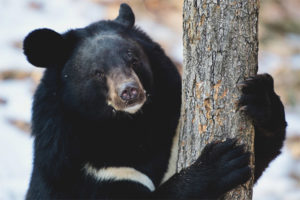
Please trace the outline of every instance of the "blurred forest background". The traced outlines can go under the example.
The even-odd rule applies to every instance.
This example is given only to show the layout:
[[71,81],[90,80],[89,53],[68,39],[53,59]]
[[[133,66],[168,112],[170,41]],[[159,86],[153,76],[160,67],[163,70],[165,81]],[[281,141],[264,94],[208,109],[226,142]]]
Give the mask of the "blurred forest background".
[[[22,52],[22,40],[33,29],[44,27],[51,28],[59,32],[63,32],[69,29],[82,27],[101,19],[114,19],[117,15],[120,3],[127,2],[132,6],[136,16],[136,23],[156,41],[160,43],[181,71],[182,59],[182,10],[183,0],[132,0],[128,1],[110,0],[0,0],[0,131],[0,200],[23,199],[29,182],[32,164],[32,144],[33,140],[30,136],[30,121],[32,97],[43,71],[28,64]],[[254,200],[300,200],[300,194],[300,11],[300,0],[261,0],[259,31],[259,73],[266,72],[272,74],[275,80],[276,90],[285,104],[288,124],[288,136],[282,153],[272,164],[255,186],[254,193]]]

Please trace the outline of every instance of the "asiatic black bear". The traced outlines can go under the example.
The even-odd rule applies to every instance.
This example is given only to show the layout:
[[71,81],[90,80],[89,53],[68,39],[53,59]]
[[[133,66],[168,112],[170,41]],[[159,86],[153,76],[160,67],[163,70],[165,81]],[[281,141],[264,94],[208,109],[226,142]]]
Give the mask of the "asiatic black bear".
[[[236,145],[234,140],[209,144],[195,163],[161,184],[162,179],[167,169],[173,139],[180,115],[181,97],[181,79],[174,65],[158,44],[153,41],[142,31],[134,25],[134,15],[128,4],[122,4],[118,16],[115,20],[99,21],[84,28],[71,30],[61,34],[49,29],[39,29],[29,33],[24,42],[24,52],[29,62],[36,66],[46,68],[44,75],[34,96],[32,123],[32,134],[35,138],[34,149],[34,165],[27,199],[60,199],[87,198],[100,199],[123,198],[182,198],[214,199],[249,179],[250,175],[249,160],[249,153],[243,151],[243,147]],[[273,90],[273,79],[268,75],[259,75],[244,82],[243,90],[244,94],[240,102],[244,109],[253,119],[256,131],[255,144],[256,158],[255,179],[259,177],[270,161],[279,153],[285,134],[285,122],[283,105]]]

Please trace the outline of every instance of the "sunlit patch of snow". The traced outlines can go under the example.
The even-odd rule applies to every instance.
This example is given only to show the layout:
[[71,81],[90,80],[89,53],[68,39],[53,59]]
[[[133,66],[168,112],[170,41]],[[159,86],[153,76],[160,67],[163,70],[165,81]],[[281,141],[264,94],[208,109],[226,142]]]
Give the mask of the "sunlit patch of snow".
[[254,188],[254,193],[253,200],[264,200],[268,199],[273,200],[299,200],[300,194],[299,187],[299,183],[290,178],[291,172],[296,171],[295,166],[299,165],[299,161],[294,160],[289,152],[287,148],[283,148],[282,154],[275,159],[266,170],[263,175],[258,181]]
[[286,119],[288,124],[287,131],[287,135],[289,136],[300,135],[300,110],[297,110],[300,108],[295,108],[293,112],[291,108],[286,109],[287,113],[286,114]]
[[[0,27],[2,27],[0,33],[0,53],[1,57],[0,64],[0,70],[15,68],[19,69],[28,70],[32,68],[26,61],[22,53],[22,49],[13,46],[14,43],[22,43],[23,38],[32,30],[45,27],[53,29],[59,32],[64,32],[72,28],[76,28],[88,25],[90,23],[103,18],[105,14],[105,10],[100,6],[89,1],[79,0],[53,0],[49,1],[37,0],[1,0],[0,5],[1,9],[0,14]],[[37,10],[29,5],[33,3],[41,6]]]
[[31,120],[30,119],[31,112],[30,111],[31,105],[31,101],[33,86],[33,82],[29,80],[25,80],[17,81],[10,80],[8,81],[3,81],[0,85],[0,96],[5,98],[7,101],[7,105],[3,106],[2,107],[0,111],[6,118],[15,118],[27,121]]
[[6,105],[0,105],[0,171],[0,199],[24,199],[25,191],[28,186],[32,164],[32,138],[30,138],[29,134],[24,133],[11,125],[7,123],[7,119],[12,118],[28,121],[30,120],[30,112],[32,91],[32,82],[28,80],[22,81],[5,81],[0,83],[0,96],[8,101]]

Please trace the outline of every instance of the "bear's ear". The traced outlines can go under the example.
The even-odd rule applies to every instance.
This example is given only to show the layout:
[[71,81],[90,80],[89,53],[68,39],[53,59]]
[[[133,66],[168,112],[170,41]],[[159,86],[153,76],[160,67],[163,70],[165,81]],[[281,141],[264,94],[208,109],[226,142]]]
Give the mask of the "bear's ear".
[[117,18],[116,17],[115,21],[123,25],[128,28],[132,28],[135,22],[135,18],[134,14],[132,10],[128,4],[127,4],[124,3],[120,5],[119,14]]
[[28,34],[24,40],[23,45],[24,54],[25,54],[29,62],[34,65],[38,67],[50,67],[57,66],[64,63],[66,57],[67,51],[66,42],[62,35],[52,30],[48,29],[37,29]]

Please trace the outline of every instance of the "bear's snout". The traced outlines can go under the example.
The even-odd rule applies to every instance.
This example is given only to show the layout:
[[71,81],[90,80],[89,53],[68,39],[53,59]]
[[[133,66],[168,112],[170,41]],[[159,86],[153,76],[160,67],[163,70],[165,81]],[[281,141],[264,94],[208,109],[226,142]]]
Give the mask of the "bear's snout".
[[113,106],[114,110],[127,112],[132,114],[138,111],[142,107],[146,100],[146,92],[143,87],[143,86],[135,72],[132,70],[129,71],[129,73],[121,73],[117,69],[108,75],[107,80],[107,84],[109,89],[108,96],[108,105]]
[[128,82],[130,83],[126,83],[122,84],[118,93],[120,98],[124,101],[127,102],[132,102],[136,100],[137,100],[138,97],[140,92],[140,89],[139,89],[137,84],[133,82]]

